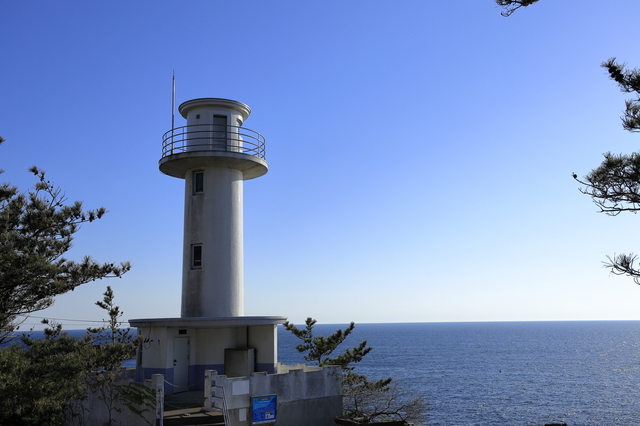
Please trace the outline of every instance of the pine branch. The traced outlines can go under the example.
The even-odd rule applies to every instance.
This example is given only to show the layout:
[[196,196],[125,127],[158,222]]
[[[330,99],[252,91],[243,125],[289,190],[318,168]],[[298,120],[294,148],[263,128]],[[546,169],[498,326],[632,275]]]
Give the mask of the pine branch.
[[518,9],[522,7],[526,7],[540,0],[495,0],[498,5],[503,7],[504,10],[501,12],[501,16],[508,17]]
[[616,81],[622,92],[627,93],[636,93],[636,99],[629,100],[625,101],[625,109],[624,114],[621,118],[624,129],[631,132],[640,132],[640,68],[628,69],[626,64],[617,63],[615,57],[609,59],[600,65],[607,70],[612,80]]
[[75,233],[80,229],[80,225],[101,218],[107,211],[103,208],[84,211],[81,202],[67,204],[63,191],[47,180],[45,171],[34,166],[29,169],[38,179],[33,188],[23,193],[7,183],[0,184],[0,344],[20,325],[18,317],[47,308],[52,304],[55,297],[88,282],[104,278],[119,277],[130,270],[131,266],[127,261],[118,265],[113,263],[98,263],[87,255],[79,262],[66,259],[64,255],[71,247]]
[[604,262],[604,267],[609,268],[614,275],[625,275],[633,278],[634,282],[640,286],[640,269],[636,265],[637,255],[631,253],[629,254],[614,255],[612,259],[612,257],[607,256],[608,262]]

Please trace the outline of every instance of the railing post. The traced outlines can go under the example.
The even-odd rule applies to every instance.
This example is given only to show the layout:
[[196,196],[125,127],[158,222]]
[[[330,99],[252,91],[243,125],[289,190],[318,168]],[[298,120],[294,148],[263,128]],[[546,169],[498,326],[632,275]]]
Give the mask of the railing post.
[[204,407],[205,411],[213,411],[212,396],[212,382],[213,370],[205,370],[204,387],[204,393],[205,403]]
[[152,386],[156,393],[156,426],[163,426],[164,404],[164,375],[160,374],[152,374]]

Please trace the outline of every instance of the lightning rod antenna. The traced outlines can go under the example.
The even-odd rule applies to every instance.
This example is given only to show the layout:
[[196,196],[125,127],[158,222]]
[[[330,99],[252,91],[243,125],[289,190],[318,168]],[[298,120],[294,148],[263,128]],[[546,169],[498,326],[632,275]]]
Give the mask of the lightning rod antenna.
[[176,89],[175,76],[175,70],[173,70],[172,81],[172,101],[171,110],[172,118],[171,127],[173,133],[175,118],[175,93]]

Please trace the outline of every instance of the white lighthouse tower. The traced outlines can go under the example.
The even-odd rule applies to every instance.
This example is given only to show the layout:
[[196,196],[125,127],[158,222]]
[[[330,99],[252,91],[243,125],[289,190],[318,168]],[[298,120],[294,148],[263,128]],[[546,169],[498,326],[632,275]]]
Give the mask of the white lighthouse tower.
[[199,389],[205,370],[215,370],[230,377],[245,376],[258,371],[275,372],[277,359],[277,324],[285,323],[286,317],[244,316],[243,247],[243,181],[263,176],[268,170],[265,154],[265,141],[262,135],[242,126],[252,111],[247,105],[237,101],[215,98],[202,98],[186,101],[179,106],[179,112],[186,120],[186,126],[173,128],[163,136],[162,154],[159,164],[161,173],[184,180],[184,227],[181,314],[180,318],[135,319],[129,321],[143,339],[137,362],[137,380],[149,379],[153,374],[165,374],[168,393]]
[[185,180],[184,242],[183,251],[182,305],[181,317],[221,317],[240,316],[244,314],[243,297],[243,181],[263,176],[267,171],[264,138],[258,133],[242,127],[252,110],[245,104],[231,100],[206,98],[190,100],[180,105],[179,112],[187,121],[187,126],[165,133],[160,170],[165,174]]

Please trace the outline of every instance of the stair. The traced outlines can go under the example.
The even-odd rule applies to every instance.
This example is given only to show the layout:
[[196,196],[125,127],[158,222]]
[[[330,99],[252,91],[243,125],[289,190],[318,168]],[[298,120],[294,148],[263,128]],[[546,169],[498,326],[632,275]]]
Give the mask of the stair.
[[224,415],[220,412],[205,412],[201,406],[196,408],[190,408],[168,411],[164,412],[163,422],[164,426],[185,426],[196,425],[219,426],[224,426]]
[[169,395],[165,395],[163,423],[166,426],[182,426],[195,425],[224,426],[224,416],[220,411],[204,412],[204,400],[203,391],[190,391],[188,392],[177,393]]
[[204,407],[204,398],[203,391],[190,391],[188,392],[175,393],[170,395],[165,395],[164,402],[164,407],[165,411],[168,411],[191,408],[200,408]]

